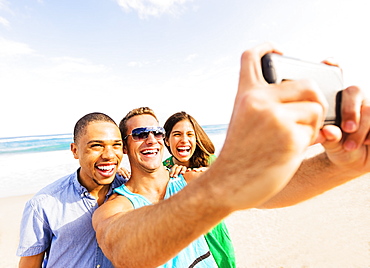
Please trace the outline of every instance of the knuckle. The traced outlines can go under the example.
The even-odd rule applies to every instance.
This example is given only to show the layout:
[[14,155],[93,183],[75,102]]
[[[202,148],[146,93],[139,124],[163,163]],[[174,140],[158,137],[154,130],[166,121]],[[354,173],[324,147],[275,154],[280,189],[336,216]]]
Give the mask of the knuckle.
[[361,114],[364,115],[365,115],[370,117],[370,105],[363,105],[361,108]]
[[[356,116],[356,112],[352,107],[348,106],[342,106],[342,113],[348,118],[352,118]],[[363,108],[364,107],[361,107],[361,111]]]
[[253,59],[253,52],[251,50],[247,50],[243,52],[241,58],[242,61],[247,61],[251,59],[252,57]]
[[318,94],[316,93],[320,91],[318,84],[313,80],[311,79],[303,79],[298,81],[302,84],[302,88],[304,92],[305,93],[311,93]]
[[361,91],[359,87],[355,86],[351,86],[349,87],[344,90],[344,91],[351,95],[353,95],[361,93]]

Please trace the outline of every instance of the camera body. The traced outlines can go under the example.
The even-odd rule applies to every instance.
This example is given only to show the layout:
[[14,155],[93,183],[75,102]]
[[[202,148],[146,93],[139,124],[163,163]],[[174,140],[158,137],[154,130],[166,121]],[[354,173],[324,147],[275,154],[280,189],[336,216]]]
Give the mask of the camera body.
[[274,53],[267,53],[261,60],[263,76],[268,83],[280,83],[285,80],[310,79],[316,82],[324,94],[329,104],[329,107],[327,115],[325,119],[325,124],[332,124],[340,126],[341,118],[340,107],[343,87],[342,70],[338,67],[320,63],[314,63],[300,60],[284,56]]

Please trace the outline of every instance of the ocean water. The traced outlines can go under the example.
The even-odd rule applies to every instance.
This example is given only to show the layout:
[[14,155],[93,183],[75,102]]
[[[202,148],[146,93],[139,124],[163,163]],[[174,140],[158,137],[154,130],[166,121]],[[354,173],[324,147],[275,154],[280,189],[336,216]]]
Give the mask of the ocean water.
[[73,139],[73,134],[59,134],[57,135],[50,135],[30,136],[18,137],[0,138],[0,154],[24,153],[43,152],[51,151],[68,150]]
[[[16,137],[0,138],[0,165],[1,169],[0,178],[1,185],[0,190],[0,197],[14,196],[35,193],[43,187],[52,182],[62,177],[75,171],[79,166],[78,160],[74,159],[72,154],[69,149],[73,138],[73,134],[58,134],[54,135],[44,135],[36,136]],[[216,154],[218,154],[223,145],[228,125],[226,124],[219,124],[215,125],[208,125],[202,126],[213,142],[216,148]],[[121,166],[129,169],[129,163],[126,155],[122,162]],[[164,158],[168,157],[169,153],[165,150]]]

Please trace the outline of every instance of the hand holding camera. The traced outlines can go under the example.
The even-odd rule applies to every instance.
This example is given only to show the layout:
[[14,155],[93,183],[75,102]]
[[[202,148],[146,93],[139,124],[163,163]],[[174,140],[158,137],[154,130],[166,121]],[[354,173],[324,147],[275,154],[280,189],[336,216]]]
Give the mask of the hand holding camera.
[[261,60],[263,76],[268,83],[275,83],[277,84],[287,80],[292,80],[309,79],[315,81],[325,96],[329,104],[329,107],[327,115],[325,119],[325,124],[332,124],[340,126],[341,118],[340,108],[342,95],[343,85],[342,72],[339,67],[320,63],[313,63],[300,60],[284,56],[274,53],[267,53]]

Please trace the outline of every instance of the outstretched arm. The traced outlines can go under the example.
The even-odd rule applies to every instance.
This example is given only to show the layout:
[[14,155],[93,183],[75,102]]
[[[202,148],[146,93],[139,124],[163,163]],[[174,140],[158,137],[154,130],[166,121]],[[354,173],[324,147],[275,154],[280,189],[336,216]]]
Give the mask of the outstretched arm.
[[299,167],[306,149],[317,137],[323,121],[326,104],[325,98],[314,85],[306,81],[291,81],[277,85],[268,85],[263,78],[261,68],[261,57],[274,49],[271,45],[266,44],[242,53],[240,79],[232,117],[224,145],[217,159],[208,170],[195,180],[191,181],[184,189],[175,195],[154,205],[144,207],[134,210],[123,210],[121,198],[110,201],[98,208],[93,217],[93,225],[96,231],[99,244],[116,267],[155,267],[164,263],[197,238],[205,233],[233,211],[255,207],[269,199],[284,187]]
[[297,172],[285,188],[270,200],[261,206],[261,208],[273,208],[293,205],[318,195],[337,186],[370,172],[370,158],[369,151],[370,139],[369,135],[370,127],[370,103],[358,87],[353,86],[344,90],[341,109],[342,117],[341,129],[335,126],[325,126],[321,131],[319,139],[326,151],[303,161]]

